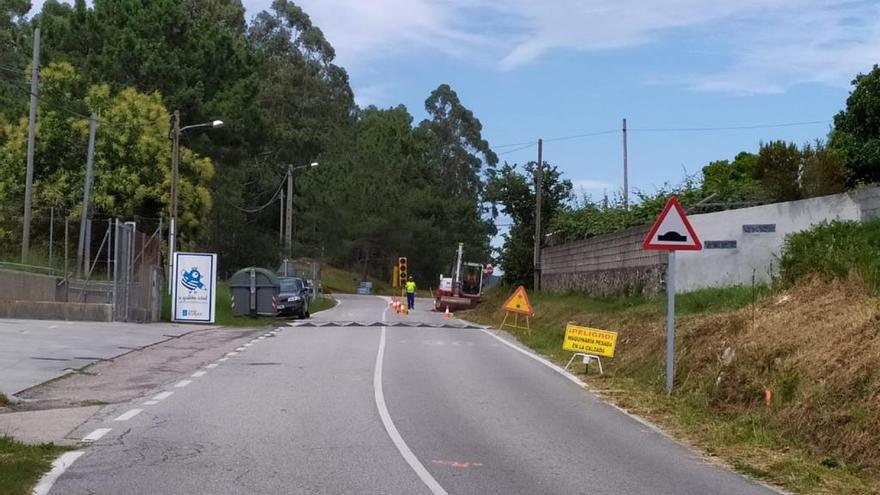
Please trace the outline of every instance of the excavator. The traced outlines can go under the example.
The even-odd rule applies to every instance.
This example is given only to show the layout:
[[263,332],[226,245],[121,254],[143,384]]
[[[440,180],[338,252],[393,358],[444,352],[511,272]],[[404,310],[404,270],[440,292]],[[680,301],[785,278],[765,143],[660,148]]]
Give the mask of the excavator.
[[471,309],[482,301],[483,277],[487,270],[491,270],[491,265],[485,266],[479,263],[463,261],[464,252],[463,243],[459,243],[455,262],[451,268],[451,275],[447,277],[441,274],[438,288],[434,293],[434,309],[437,311]]

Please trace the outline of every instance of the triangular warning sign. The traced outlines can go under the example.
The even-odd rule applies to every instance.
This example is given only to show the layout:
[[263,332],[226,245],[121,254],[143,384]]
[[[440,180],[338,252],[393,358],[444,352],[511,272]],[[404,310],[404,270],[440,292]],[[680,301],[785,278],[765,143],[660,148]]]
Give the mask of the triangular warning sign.
[[659,217],[650,230],[643,243],[643,249],[664,250],[702,250],[702,244],[676,197],[672,195],[667,202]]
[[502,307],[503,310],[507,311],[531,316],[533,313],[533,309],[530,303],[526,292],[524,286],[519,286],[507,300]]

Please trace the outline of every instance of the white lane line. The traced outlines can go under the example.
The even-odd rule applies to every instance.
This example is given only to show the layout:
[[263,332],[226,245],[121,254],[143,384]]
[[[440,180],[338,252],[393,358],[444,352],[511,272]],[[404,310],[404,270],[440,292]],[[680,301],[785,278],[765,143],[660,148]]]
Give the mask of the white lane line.
[[587,388],[586,384],[570,373],[559,366],[542,357],[519,347],[513,344],[485,329],[480,329],[481,331],[505,345],[526,356],[547,366],[575,384],[581,388]]
[[113,429],[109,428],[100,428],[93,431],[86,436],[81,440],[84,442],[93,442],[98,440],[108,433]]
[[253,345],[253,343],[247,343],[242,347],[249,347]]
[[165,399],[171,396],[174,392],[172,391],[166,391],[158,394],[151,399],[154,400],[160,401]]
[[196,378],[204,376],[207,372],[203,370],[200,370],[195,372],[190,376]]
[[147,406],[155,405],[159,404],[160,401],[154,400],[149,400],[144,402],[143,401],[143,405],[149,405]]
[[215,362],[216,363],[211,363],[205,366],[206,369],[211,369],[216,368],[219,364]]
[[182,380],[173,386],[176,388],[182,388],[187,386],[193,382],[190,380]]
[[233,352],[235,351],[231,352],[230,352],[225,355],[227,356],[234,356],[238,355],[238,352]]
[[126,421],[136,416],[144,410],[137,408],[136,409],[132,409],[122,414],[114,419],[114,421]]
[[246,347],[242,346],[235,349],[235,350],[239,352],[244,351]]
[[443,488],[418,459],[405,442],[391,419],[385,402],[382,381],[382,375],[386,336],[386,327],[382,327],[381,330],[379,346],[376,361],[373,381],[375,401],[381,419],[386,431],[397,449],[404,459],[426,485],[433,495],[448,495]]
[[258,340],[264,340],[266,337],[266,335],[265,335],[258,337],[257,341]]
[[228,360],[230,358],[226,357],[224,357],[219,359],[218,358],[218,362],[224,362]]
[[33,495],[45,495],[49,493],[55,482],[78,458],[84,454],[84,451],[73,451],[64,453],[53,462],[51,470],[42,477],[39,482],[34,488],[32,492]]

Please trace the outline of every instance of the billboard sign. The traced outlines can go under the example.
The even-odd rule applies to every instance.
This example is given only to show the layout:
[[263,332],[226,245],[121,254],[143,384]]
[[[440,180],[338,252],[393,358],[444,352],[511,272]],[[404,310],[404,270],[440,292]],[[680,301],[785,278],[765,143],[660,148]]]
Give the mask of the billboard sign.
[[213,253],[197,253],[175,252],[173,259],[174,278],[172,289],[172,321],[177,322],[204,323],[215,323],[215,308],[217,255]]

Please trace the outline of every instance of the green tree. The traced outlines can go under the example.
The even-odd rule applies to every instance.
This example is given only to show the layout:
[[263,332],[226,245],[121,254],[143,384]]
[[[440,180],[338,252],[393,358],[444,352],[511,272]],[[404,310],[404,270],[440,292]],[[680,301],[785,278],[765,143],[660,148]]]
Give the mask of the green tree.
[[801,179],[801,186],[804,197],[813,197],[840,193],[846,191],[847,173],[845,165],[840,152],[829,148],[821,141],[817,141],[812,145],[806,143],[801,152],[803,161]]
[[834,126],[830,134],[829,147],[843,159],[847,172],[847,185],[851,187],[858,184],[872,184],[880,182],[880,68],[876,64],[868,74],[860,74],[851,82],[854,87],[846,101],[846,108],[834,116]]
[[[504,164],[486,185],[486,199],[500,205],[501,211],[513,221],[509,231],[503,235],[504,243],[500,251],[498,261],[504,272],[504,281],[511,285],[523,284],[531,288],[534,281],[534,255],[536,188],[534,177],[537,166],[536,162],[529,162],[522,166],[524,173],[519,172],[516,165]],[[542,169],[542,241],[547,227],[565,206],[566,202],[571,199],[572,184],[570,180],[562,179],[562,173],[555,167],[544,161]]]
[[706,197],[713,195],[713,202],[739,202],[753,200],[758,194],[758,186],[754,179],[756,168],[757,156],[747,152],[739,152],[733,161],[723,160],[712,162],[702,169],[703,180],[701,187]]
[[800,184],[802,157],[801,152],[795,144],[782,141],[773,141],[761,144],[754,170],[754,177],[761,187],[764,198],[773,201],[790,201],[800,199],[802,195]]

